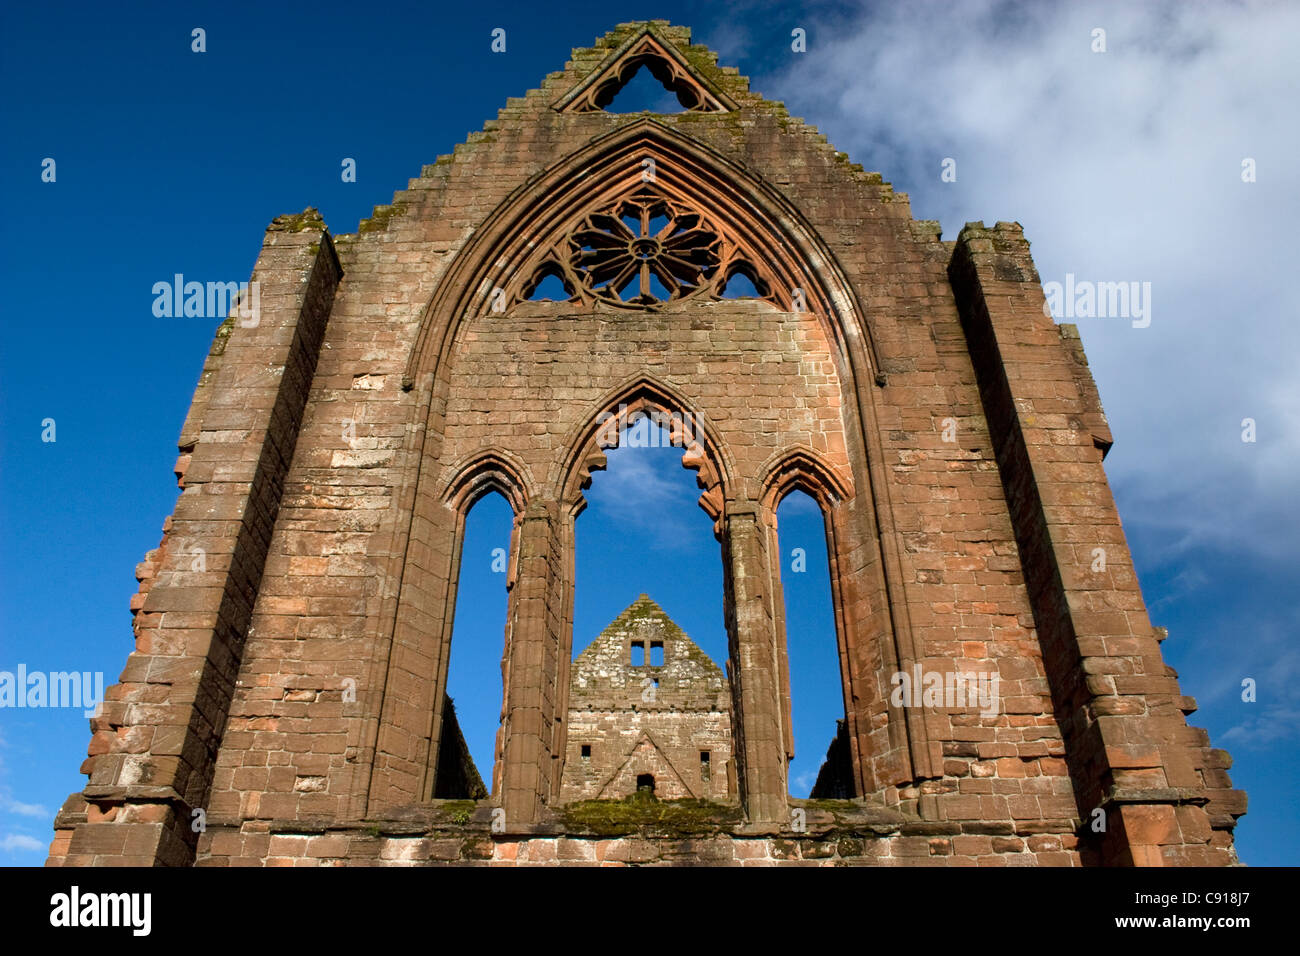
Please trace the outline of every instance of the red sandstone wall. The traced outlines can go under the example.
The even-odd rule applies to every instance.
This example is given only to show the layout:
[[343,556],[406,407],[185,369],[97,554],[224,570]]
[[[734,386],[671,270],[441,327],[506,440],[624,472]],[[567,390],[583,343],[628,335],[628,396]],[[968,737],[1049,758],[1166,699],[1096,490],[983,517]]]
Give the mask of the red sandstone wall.
[[[229,511],[266,552],[241,579],[214,578],[214,588],[252,601],[243,623],[220,602],[191,607],[193,583],[164,568],[152,582],[140,640],[90,752],[91,789],[66,805],[50,859],[84,863],[155,857],[185,863],[189,811],[204,808],[210,828],[196,839],[202,861],[348,857],[350,843],[317,854],[305,837],[271,836],[273,827],[390,816],[422,800],[445,651],[459,517],[441,497],[463,463],[488,448],[511,463],[536,501],[555,495],[575,429],[611,391],[643,375],[665,384],[706,414],[730,460],[733,503],[760,501],[763,468],[789,448],[809,447],[851,488],[838,549],[844,666],[863,680],[850,708],[871,800],[944,831],[942,857],[965,863],[1004,853],[1039,853],[1032,863],[1078,863],[1077,830],[1117,783],[1139,792],[1099,856],[1109,862],[1230,862],[1230,821],[1245,807],[1226,787],[1225,761],[1181,721],[1173,680],[1164,676],[1094,444],[1105,420],[1049,319],[1015,333],[1040,350],[1018,365],[1002,338],[981,332],[1032,315],[1037,276],[1002,274],[992,259],[950,279],[955,246],[911,218],[907,200],[833,151],[821,136],[692,48],[692,62],[743,108],[739,114],[659,118],[779,192],[824,242],[856,296],[878,366],[848,373],[843,343],[829,339],[824,320],[752,302],[695,304],[653,313],[582,314],[565,305],[529,305],[472,319],[454,334],[438,377],[405,381],[421,325],[450,330],[452,316],[423,314],[448,266],[512,193],[595,138],[636,121],[623,115],[555,113],[550,106],[621,41],[627,30],[577,58],[408,185],[356,235],[335,237],[341,273],[322,333],[304,352],[295,326],[234,331],[225,358],[256,347],[245,366],[223,365],[197,398],[183,444],[194,442],[179,517],[218,520],[218,480],[254,480],[253,464],[271,448],[285,460],[253,490],[271,503],[260,518]],[[521,585],[512,598],[512,641],[564,633],[565,516],[537,508],[521,526]],[[899,653],[929,670],[963,666],[1000,677],[1000,710],[994,717],[935,709],[899,716],[886,703]],[[312,230],[265,250],[256,273],[299,294],[329,245]],[[569,650],[552,648],[516,674],[544,704],[558,708]],[[1119,697],[1160,719],[1152,747],[1130,738],[1148,724],[1096,731],[1097,697]],[[1076,566],[1094,540],[1116,545],[1105,583],[1079,584]],[[1017,497],[1029,484],[1043,507],[1098,508],[1106,514],[1055,525]],[[273,379],[298,362],[305,407],[287,410]],[[231,428],[273,436],[236,460],[224,454]],[[513,730],[551,741],[544,719],[526,708],[511,709]],[[511,793],[542,792],[551,758],[535,754],[532,782],[507,781]],[[1038,453],[1066,433],[1076,459],[1040,468]],[[765,588],[744,580],[731,601],[745,623]],[[750,769],[746,786],[775,787],[772,765]],[[1025,544],[1052,550],[1028,555],[1048,584],[1022,571]],[[1217,789],[1214,831],[1196,793]],[[243,390],[264,384],[268,395],[242,411]],[[1071,759],[1056,713],[1068,714],[1075,756]],[[1049,396],[1034,384],[1043,365],[1053,366]],[[213,646],[214,614],[234,636]],[[1066,629],[1046,611],[1084,615]],[[126,829],[97,822],[138,823],[131,852]],[[1071,481],[1087,483],[1086,500],[1071,500]],[[750,711],[750,728],[779,718]],[[212,552],[209,574],[231,568]],[[1001,415],[991,435],[986,407]],[[1035,401],[1035,420],[1016,401]],[[562,729],[550,749],[564,753]]]

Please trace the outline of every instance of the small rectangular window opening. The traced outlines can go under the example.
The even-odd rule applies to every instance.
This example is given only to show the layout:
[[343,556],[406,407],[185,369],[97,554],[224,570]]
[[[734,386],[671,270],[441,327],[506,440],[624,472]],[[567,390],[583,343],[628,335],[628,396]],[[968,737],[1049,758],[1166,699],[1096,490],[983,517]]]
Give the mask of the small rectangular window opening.
[[591,749],[592,749],[590,744],[583,744],[581,747],[581,757],[584,759],[590,759],[591,755]]
[[710,780],[711,768],[711,752],[707,751],[700,751],[700,758],[701,776],[704,781]]
[[630,659],[631,666],[640,667],[645,665],[645,645],[643,641],[632,641]]
[[654,667],[661,667],[664,663],[664,645],[662,641],[652,641],[650,647],[650,665]]

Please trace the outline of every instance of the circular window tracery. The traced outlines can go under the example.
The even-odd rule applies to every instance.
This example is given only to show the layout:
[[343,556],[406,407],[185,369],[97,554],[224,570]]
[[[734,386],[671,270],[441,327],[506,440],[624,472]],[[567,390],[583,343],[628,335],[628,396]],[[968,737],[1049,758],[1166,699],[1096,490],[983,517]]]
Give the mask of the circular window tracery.
[[[527,270],[510,301],[540,300],[605,303],[625,309],[647,309],[693,297],[717,299],[742,297],[772,299],[772,285],[765,270],[742,250],[741,245],[711,218],[688,205],[648,187],[585,214]],[[750,280],[750,292],[737,294],[727,287],[738,274]]]
[[586,216],[570,235],[568,264],[579,283],[595,296],[622,305],[644,305],[684,298],[709,285],[718,271],[722,258],[720,233],[699,215],[660,197],[642,194],[617,203],[614,207]]

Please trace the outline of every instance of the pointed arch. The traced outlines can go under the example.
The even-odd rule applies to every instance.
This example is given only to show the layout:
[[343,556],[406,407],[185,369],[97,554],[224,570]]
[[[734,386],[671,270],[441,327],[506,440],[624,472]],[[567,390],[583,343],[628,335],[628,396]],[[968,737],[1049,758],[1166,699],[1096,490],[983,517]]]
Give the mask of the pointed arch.
[[643,374],[630,379],[601,398],[565,439],[565,457],[555,490],[556,498],[574,518],[586,507],[582,492],[589,485],[591,472],[605,468],[604,449],[619,446],[621,430],[637,418],[648,415],[653,419],[662,414],[672,445],[683,448],[682,467],[696,471],[697,483],[703,492],[698,503],[717,525],[728,493],[733,487],[734,464],[716,429],[679,390],[651,375]]
[[[431,417],[426,434],[439,437],[460,340],[475,321],[489,322],[508,300],[506,290],[597,202],[611,203],[640,189],[651,175],[656,186],[705,211],[767,268],[786,312],[806,312],[820,326],[836,366],[855,485],[864,494],[844,503],[844,553],[866,561],[846,581],[843,632],[872,673],[908,667],[922,658],[919,638],[909,627],[902,571],[902,544],[894,528],[875,392],[885,384],[867,322],[853,286],[817,232],[786,198],[734,161],[652,119],[641,118],[593,140],[516,189],[479,225],[438,282],[422,314],[403,386],[418,388],[415,404]],[[564,754],[566,729],[562,719],[572,634],[574,518],[583,505],[581,490],[592,469],[603,466],[597,419],[624,395],[646,411],[691,413],[706,440],[683,463],[700,470],[701,504],[712,517],[728,571],[728,627],[735,641],[758,641],[751,622],[774,619],[773,588],[736,575],[758,567],[769,582],[769,543],[757,474],[736,472],[716,433],[687,399],[663,382],[640,377],[593,405],[583,425],[565,437],[560,460],[551,465],[540,498],[532,498],[520,526],[522,554],[530,556],[526,584],[509,610],[511,634],[527,636],[512,652],[545,660],[541,698],[547,716],[540,732],[526,721],[536,688],[518,687],[517,722],[506,727],[507,753]],[[862,752],[857,761],[864,793],[933,776],[938,765],[924,725],[900,712],[882,713],[882,693],[860,682]],[[739,760],[741,794],[760,819],[779,819],[785,807],[784,769],[767,749],[782,731],[765,727],[755,731]],[[529,763],[507,756],[502,764],[517,771],[505,784],[506,799],[520,819],[530,819],[558,788],[558,760]],[[736,671],[736,713],[758,713],[742,700],[768,692],[781,665],[771,662],[772,680]],[[774,657],[777,641],[764,639],[747,653]],[[799,461],[824,482],[814,455]],[[610,304],[594,302],[585,312],[615,311]],[[548,309],[572,309],[572,304],[550,303]],[[423,585],[411,585],[416,601]],[[748,733],[742,720],[736,739]]]
[[528,466],[512,453],[503,449],[489,449],[474,454],[451,468],[440,499],[463,515],[485,494],[495,490],[503,496],[516,515],[523,514],[530,500],[536,498],[536,491]]
[[778,507],[789,494],[798,489],[809,495],[820,509],[824,528],[832,613],[841,689],[844,695],[844,718],[853,790],[860,796],[873,788],[861,756],[869,748],[862,735],[870,720],[855,710],[854,702],[872,699],[870,683],[876,677],[856,666],[852,650],[860,628],[844,597],[853,585],[851,567],[841,559],[851,523],[844,507],[854,496],[853,485],[817,452],[805,445],[796,445],[773,454],[761,470],[760,512],[770,544],[769,587],[773,596],[773,610],[777,643],[778,679],[781,702],[781,728],[787,760],[794,757],[794,716],[790,658],[781,552],[778,546]]
[[855,291],[835,257],[803,215],[788,200],[743,167],[706,146],[651,119],[638,119],[598,138],[517,188],[481,225],[437,285],[423,312],[404,381],[409,385],[432,372],[440,376],[465,320],[500,310],[509,290],[526,281],[528,269],[591,208],[617,202],[648,183],[710,214],[769,271],[773,295],[786,311],[812,313],[824,326],[828,339],[842,358],[849,381],[884,382],[871,333]]
[[767,510],[774,514],[781,501],[794,489],[806,491],[826,513],[834,506],[854,496],[852,479],[843,477],[814,450],[803,444],[774,454],[761,469],[761,500]]
[[[386,665],[376,742],[376,761],[371,765],[368,791],[371,808],[396,802],[431,800],[437,792],[440,744],[448,711],[448,675],[467,519],[474,506],[491,491],[501,494],[513,513],[506,567],[506,618],[502,641],[508,658],[512,627],[513,593],[518,574],[521,523],[530,503],[538,496],[528,466],[507,449],[493,448],[476,452],[447,469],[445,481],[436,470],[428,477],[437,492],[428,496],[429,510],[413,512],[412,521],[421,523],[417,541],[410,542],[409,562],[394,621],[395,639]],[[502,666],[503,691],[509,687],[508,671]],[[493,767],[492,780],[499,774]]]

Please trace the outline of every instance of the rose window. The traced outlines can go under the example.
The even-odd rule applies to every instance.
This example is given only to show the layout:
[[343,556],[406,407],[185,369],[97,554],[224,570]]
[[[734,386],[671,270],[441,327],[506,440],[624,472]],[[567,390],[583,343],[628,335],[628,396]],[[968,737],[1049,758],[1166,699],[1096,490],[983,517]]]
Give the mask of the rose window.
[[709,285],[721,262],[721,236],[698,213],[690,212],[656,197],[642,196],[623,201],[609,210],[588,215],[571,234],[569,265],[582,285],[599,297],[622,304],[643,305],[685,297]]
[[[645,190],[582,217],[557,247],[546,253],[516,294],[516,301],[534,299],[600,301],[624,308],[645,308],[694,296],[708,298],[769,297],[770,285],[721,228],[701,213],[668,198]],[[732,282],[740,275],[745,281]]]

